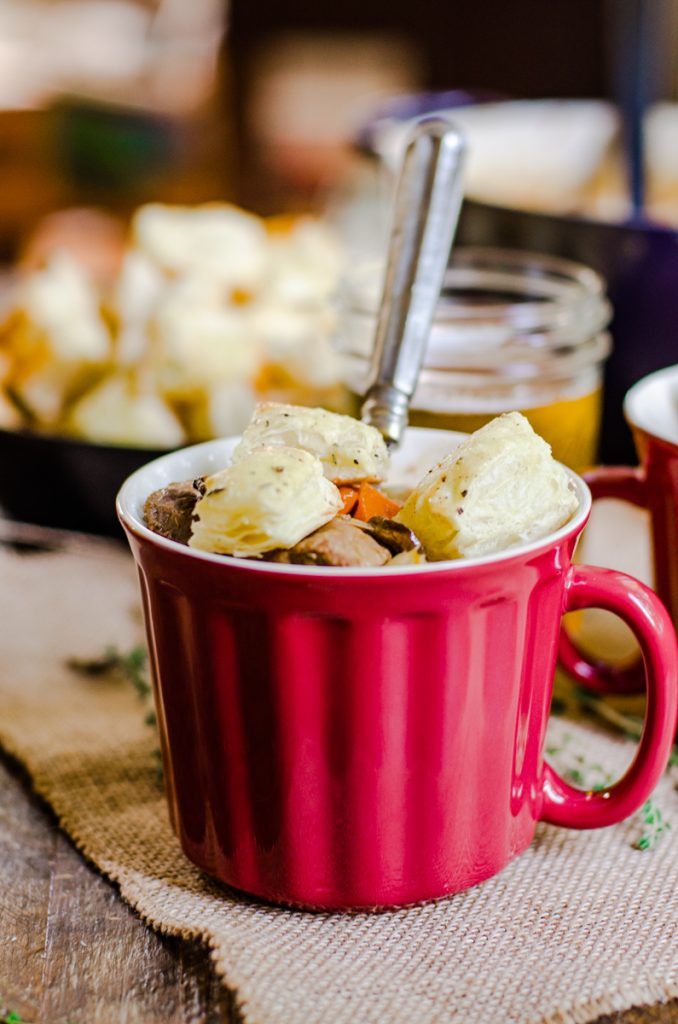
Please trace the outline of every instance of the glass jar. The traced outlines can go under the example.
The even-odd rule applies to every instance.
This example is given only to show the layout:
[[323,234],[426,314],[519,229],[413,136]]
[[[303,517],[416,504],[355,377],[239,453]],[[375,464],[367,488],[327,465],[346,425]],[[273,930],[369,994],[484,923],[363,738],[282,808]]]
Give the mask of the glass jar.
[[[411,406],[410,421],[413,425],[471,432],[502,412],[518,410],[524,413],[538,433],[548,441],[556,458],[578,470],[595,463],[600,429],[603,365],[612,345],[606,329],[611,313],[601,277],[585,266],[559,258],[515,251],[471,247],[455,249],[445,279],[418,385]],[[345,381],[357,404],[366,387],[384,267],[372,265],[357,269],[348,279],[344,292],[337,343],[343,359]]]

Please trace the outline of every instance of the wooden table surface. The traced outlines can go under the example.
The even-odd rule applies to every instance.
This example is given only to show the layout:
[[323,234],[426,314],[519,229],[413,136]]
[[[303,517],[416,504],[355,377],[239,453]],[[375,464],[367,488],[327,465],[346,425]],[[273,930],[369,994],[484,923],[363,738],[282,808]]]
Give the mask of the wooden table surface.
[[207,952],[197,944],[163,938],[147,927],[119,897],[114,887],[90,867],[57,825],[49,809],[33,793],[21,769],[0,756],[0,1022],[12,1011],[31,1024],[200,1024],[235,1024],[241,1020],[226,989],[216,981]]
[[[237,1024],[241,1020],[232,998],[215,977],[206,951],[196,944],[162,938],[150,929],[121,900],[114,887],[89,866],[58,827],[49,809],[33,794],[21,768],[0,755],[0,1024],[12,1010],[30,1024]],[[602,1017],[596,1024],[678,1024],[678,1000],[670,1004]]]

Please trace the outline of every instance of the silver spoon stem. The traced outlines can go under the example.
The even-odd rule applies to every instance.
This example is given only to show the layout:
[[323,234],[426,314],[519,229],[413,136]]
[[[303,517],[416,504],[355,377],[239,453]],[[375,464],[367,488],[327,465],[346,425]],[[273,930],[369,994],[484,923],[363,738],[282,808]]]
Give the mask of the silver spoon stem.
[[462,175],[466,143],[451,121],[440,115],[419,120],[409,135],[397,186],[392,229],[368,387],[361,412],[362,419],[378,428],[390,444],[397,445],[407,423],[409,404],[416,387],[457,224],[462,197]]

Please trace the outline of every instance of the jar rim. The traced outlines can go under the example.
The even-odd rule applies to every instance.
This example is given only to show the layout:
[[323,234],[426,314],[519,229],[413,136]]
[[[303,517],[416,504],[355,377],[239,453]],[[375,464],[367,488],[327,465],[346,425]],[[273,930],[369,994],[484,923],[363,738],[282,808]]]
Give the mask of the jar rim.
[[[434,328],[459,327],[472,332],[482,326],[503,325],[513,334],[513,344],[518,340],[529,347],[552,347],[562,344],[565,337],[570,345],[585,340],[603,329],[611,318],[611,307],[606,297],[604,280],[595,270],[583,264],[560,257],[527,251],[476,246],[454,248],[446,273],[434,320]],[[384,264],[378,261],[360,264],[349,274],[344,283],[343,298],[353,315],[376,317],[381,293]]]

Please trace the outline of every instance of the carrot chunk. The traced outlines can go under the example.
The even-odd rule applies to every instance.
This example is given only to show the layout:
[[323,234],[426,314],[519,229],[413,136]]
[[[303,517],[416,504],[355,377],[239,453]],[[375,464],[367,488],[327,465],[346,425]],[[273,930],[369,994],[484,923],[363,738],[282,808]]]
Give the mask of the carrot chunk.
[[368,483],[364,481],[359,484],[357,505],[352,514],[356,518],[366,522],[374,516],[379,516],[390,519],[394,517],[401,508],[399,504]]
[[340,485],[338,488],[344,504],[340,514],[352,516],[357,506],[359,496],[357,487],[353,485]]

